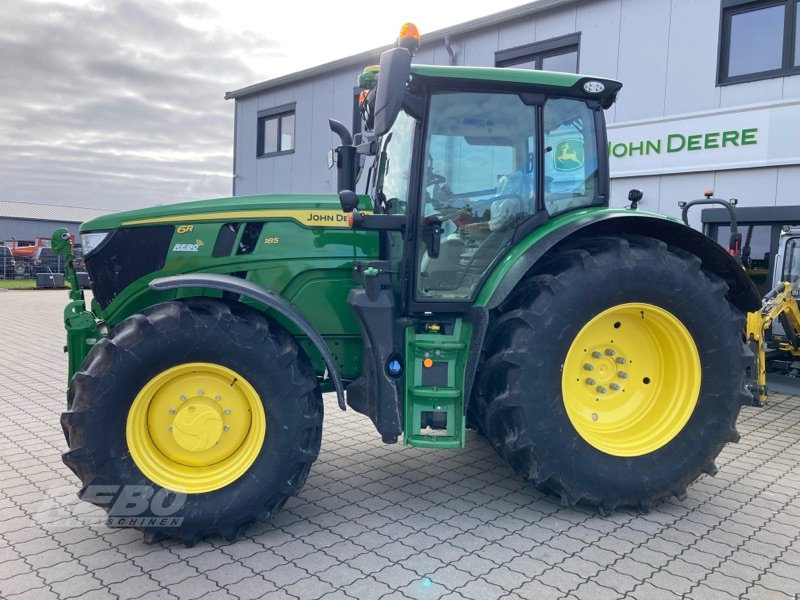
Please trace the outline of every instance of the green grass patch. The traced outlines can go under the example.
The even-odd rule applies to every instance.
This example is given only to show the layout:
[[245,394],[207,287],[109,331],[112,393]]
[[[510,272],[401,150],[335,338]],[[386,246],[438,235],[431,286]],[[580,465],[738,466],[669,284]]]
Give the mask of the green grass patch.
[[0,279],[0,289],[36,289],[35,279],[29,278],[31,279]]

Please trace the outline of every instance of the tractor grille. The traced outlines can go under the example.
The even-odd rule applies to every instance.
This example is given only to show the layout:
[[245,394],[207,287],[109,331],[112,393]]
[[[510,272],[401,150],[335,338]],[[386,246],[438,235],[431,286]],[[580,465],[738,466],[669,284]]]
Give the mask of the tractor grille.
[[118,229],[111,233],[108,239],[85,259],[86,267],[90,277],[93,295],[102,308],[106,307],[119,293],[134,281],[163,267],[174,231],[173,225],[154,226]]

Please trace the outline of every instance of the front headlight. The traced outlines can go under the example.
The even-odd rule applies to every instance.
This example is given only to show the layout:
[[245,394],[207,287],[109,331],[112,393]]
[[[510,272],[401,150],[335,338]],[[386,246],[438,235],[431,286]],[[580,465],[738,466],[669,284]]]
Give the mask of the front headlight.
[[83,252],[83,256],[86,257],[104,241],[110,232],[93,232],[91,233],[87,233],[81,234],[81,239]]

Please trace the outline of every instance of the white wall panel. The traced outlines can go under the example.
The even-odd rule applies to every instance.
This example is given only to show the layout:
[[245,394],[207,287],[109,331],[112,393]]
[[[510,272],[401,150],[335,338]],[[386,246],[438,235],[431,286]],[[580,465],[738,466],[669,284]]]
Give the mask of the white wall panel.
[[666,91],[665,114],[678,114],[718,108],[720,100],[720,92],[716,85],[718,36],[720,9],[719,2],[712,2],[708,0],[672,0],[666,79]]
[[[431,48],[431,64],[440,65],[448,65],[450,60],[447,51],[443,42],[437,44]],[[456,54],[456,60],[458,60],[458,49],[456,44],[452,42],[451,46]]]
[[436,64],[434,56],[435,52],[434,48],[429,46],[425,48],[421,49],[415,54],[414,58],[414,62],[421,64]]
[[535,20],[535,29],[537,41],[542,41],[576,32],[576,16],[577,10],[575,6],[569,6],[557,10],[536,15]]
[[620,33],[619,67],[618,76],[625,86],[624,93],[620,95],[617,105],[616,121],[625,121],[664,115],[664,98],[666,91],[666,80],[667,50],[669,38],[670,6],[669,0],[623,0]]
[[779,206],[793,206],[800,205],[800,166],[785,166],[778,168],[775,198],[775,204]]
[[[599,2],[590,2],[577,5],[576,30],[581,32],[579,67],[580,73],[618,79],[618,62],[621,6],[623,0],[604,0]],[[617,118],[617,110],[615,105],[604,112],[607,123],[614,123]],[[627,93],[627,89],[623,87],[623,94]]]
[[268,91],[257,95],[258,101],[258,110],[263,110],[270,109],[278,105],[276,98],[276,93],[273,91]]
[[257,178],[256,149],[258,98],[253,96],[235,102],[237,111],[236,124],[237,129],[236,138],[234,172],[236,176],[236,195],[243,195],[255,194],[259,188]]
[[[327,120],[333,116],[334,96],[334,76],[330,74],[313,81],[312,95],[313,101],[311,119],[312,126],[311,135],[311,158],[309,162],[310,176],[303,191],[316,193],[333,191],[330,181],[330,172],[327,168],[327,162],[325,158],[329,149],[335,145]],[[349,121],[345,123],[350,128]]]
[[581,73],[617,79],[618,77],[617,69],[619,45],[621,0],[603,0],[605,1],[579,4],[577,8],[576,30],[581,32],[581,44],[579,62],[579,69]]
[[776,206],[776,192],[778,172],[778,168],[758,168],[754,169],[723,171],[717,172],[714,186],[715,196],[725,199],[736,197],[739,201],[739,206],[745,207],[764,206]]
[[494,66],[494,55],[498,48],[498,33],[496,27],[491,27],[481,32],[477,32],[466,38],[464,37],[459,38],[458,44],[463,49],[463,65],[470,66]]
[[759,103],[763,102],[779,100],[783,98],[783,78],[774,78],[765,80],[722,86],[719,88],[720,92],[720,106],[725,107]]
[[[536,35],[536,18],[528,17],[504,24],[498,28],[498,50],[504,50],[509,49],[539,41]],[[495,63],[492,61],[491,66]]]
[[782,79],[783,84],[782,89],[782,98],[787,99],[800,97],[800,75],[794,75],[796,76],[786,77]]
[[[681,210],[676,203],[680,201],[689,201],[695,199],[703,198],[704,189],[713,188],[715,176],[713,172],[670,175],[660,177],[660,189],[658,207],[652,207],[647,204],[643,207],[680,218]],[[701,215],[702,207],[693,210],[689,213],[690,224],[694,229],[702,230]]]
[[285,165],[287,157],[276,157],[256,158],[257,168],[257,193],[277,193],[281,191],[276,185],[275,176],[274,177],[276,164],[282,161]]
[[309,81],[293,89],[293,95],[296,99],[295,128],[295,153],[291,155],[291,172],[285,174],[286,178],[283,189],[293,193],[308,192],[311,184],[311,166],[314,156],[312,140],[312,131],[319,128],[320,123],[314,123],[314,105],[316,99],[313,93],[313,81]]

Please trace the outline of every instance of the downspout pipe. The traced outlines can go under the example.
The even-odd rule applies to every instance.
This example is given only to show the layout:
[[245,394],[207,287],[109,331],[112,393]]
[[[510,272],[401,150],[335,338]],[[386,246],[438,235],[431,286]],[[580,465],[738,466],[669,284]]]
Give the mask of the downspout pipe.
[[455,53],[451,46],[451,38],[448,34],[444,38],[444,42],[445,48],[449,56],[449,65],[453,67],[456,63],[455,58]]

